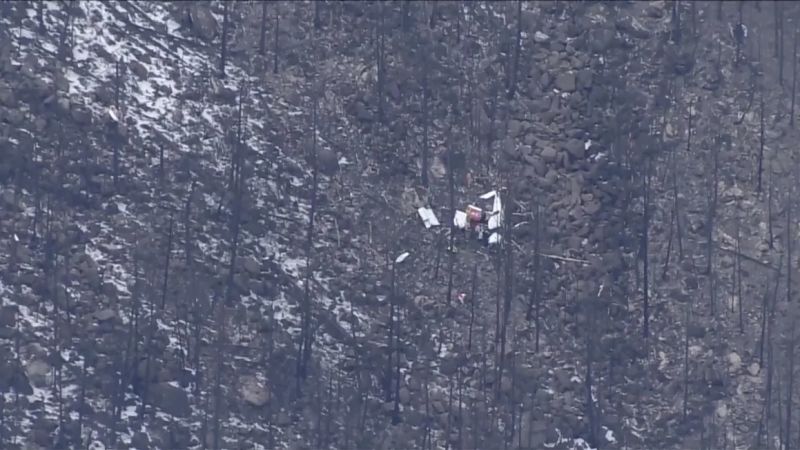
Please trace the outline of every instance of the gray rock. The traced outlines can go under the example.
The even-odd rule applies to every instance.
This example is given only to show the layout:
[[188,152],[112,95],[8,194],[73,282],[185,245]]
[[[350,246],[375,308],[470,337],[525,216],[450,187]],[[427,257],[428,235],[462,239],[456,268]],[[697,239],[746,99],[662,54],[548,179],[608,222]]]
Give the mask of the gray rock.
[[735,352],[730,352],[726,358],[727,363],[728,361],[729,370],[732,372],[736,372],[740,370],[742,363],[741,357]]
[[650,37],[650,32],[639,23],[638,20],[630,16],[625,16],[618,19],[615,24],[618,30],[631,36],[640,39],[646,39]]
[[188,417],[191,412],[188,396],[184,390],[167,383],[158,383],[150,386],[149,392],[150,400],[153,404],[168,414],[178,417]]
[[131,439],[131,445],[130,443],[131,448],[138,450],[148,450],[150,447],[150,440],[148,434],[140,431],[135,433],[134,433]]
[[592,86],[593,76],[591,69],[581,69],[577,74],[576,79],[577,89],[587,89]]
[[256,275],[260,274],[261,270],[261,266],[257,259],[252,256],[247,257],[242,257],[240,260],[240,265],[242,269],[251,275]]
[[505,154],[512,159],[516,159],[520,158],[521,152],[520,148],[516,144],[513,139],[505,139],[502,144],[502,148]]
[[266,385],[261,382],[254,376],[245,376],[240,379],[240,387],[239,391],[242,398],[246,403],[256,407],[261,407],[265,405],[269,402],[271,396],[269,390]]
[[208,42],[213,41],[219,33],[219,26],[210,9],[207,5],[198,2],[193,4],[189,7],[188,16],[192,31],[200,38]]
[[370,110],[364,103],[359,101],[355,103],[355,114],[357,119],[362,122],[367,123],[374,121],[374,114]]
[[134,59],[130,61],[129,65],[132,72],[138,77],[143,80],[147,80],[149,73],[146,67],[139,61]]
[[13,327],[17,322],[17,316],[18,308],[15,306],[3,306],[0,310],[0,326],[7,327]]
[[10,359],[10,355],[5,355],[0,360],[0,392],[10,392],[14,391],[24,395],[31,395],[33,391],[24,370],[14,361]]
[[14,108],[6,111],[6,120],[12,125],[16,126],[20,126],[23,122],[25,118],[23,112],[19,109]]
[[320,172],[327,176],[333,176],[339,171],[339,159],[337,155],[333,150],[326,148],[319,150],[317,157],[318,168]]
[[36,359],[25,365],[25,373],[32,384],[37,387],[46,387],[49,381],[48,377],[52,368],[47,362],[37,359]]
[[751,376],[755,376],[754,377],[758,375],[760,371],[760,367],[759,364],[754,362],[755,363],[751,363],[748,367],[748,372]]
[[399,401],[404,404],[407,404],[410,400],[410,393],[408,388],[404,386],[402,387],[401,387],[398,394],[399,394]]
[[536,31],[533,38],[535,43],[541,44],[546,43],[550,41],[550,36],[540,31]]
[[95,319],[101,322],[108,321],[114,319],[118,317],[118,315],[116,311],[110,308],[105,309],[101,310],[94,313]]
[[90,111],[86,108],[80,105],[72,104],[70,111],[71,116],[76,123],[80,125],[86,125],[91,124],[92,120],[92,116]]
[[13,107],[16,103],[16,99],[13,91],[7,83],[3,82],[0,85],[0,105],[4,105],[9,107]]
[[509,123],[508,128],[508,134],[509,136],[514,138],[518,137],[521,133],[523,129],[522,122],[515,120],[512,119]]
[[576,74],[573,72],[560,73],[556,78],[555,83],[556,88],[564,92],[571,92],[575,91],[576,87]]
[[615,31],[608,28],[599,28],[599,27],[590,30],[587,37],[590,49],[593,53],[603,53],[615,45],[616,40]]
[[585,156],[585,148],[584,143],[577,139],[570,139],[561,146],[572,157],[576,159],[583,159]]
[[548,146],[541,149],[540,155],[544,161],[548,163],[552,163],[556,161],[557,157],[557,150],[552,147]]

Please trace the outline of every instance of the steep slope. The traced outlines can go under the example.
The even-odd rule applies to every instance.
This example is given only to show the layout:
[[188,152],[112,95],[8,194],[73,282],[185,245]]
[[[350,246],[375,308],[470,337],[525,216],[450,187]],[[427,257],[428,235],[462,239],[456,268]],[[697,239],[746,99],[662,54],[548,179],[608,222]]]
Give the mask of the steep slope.
[[[789,183],[787,87],[775,87],[776,68],[748,37],[738,62],[729,24],[738,21],[737,9],[726,4],[717,19],[715,3],[680,3],[680,40],[672,3],[658,2],[405,3],[13,2],[2,4],[0,60],[0,230],[3,236],[0,325],[2,448],[499,448],[715,448],[769,439],[776,425],[760,426],[764,398],[773,361],[791,346],[787,304],[769,300],[785,241],[782,191]],[[450,250],[448,228],[424,230],[415,207],[430,204],[445,224],[456,208],[497,187],[507,200],[508,246],[487,250],[459,234]],[[753,158],[762,127],[753,102],[756,80],[763,84],[769,181],[775,197],[754,194]],[[719,199],[711,235],[719,245],[706,275],[711,156],[726,141],[733,146],[718,153]],[[772,12],[764,8],[747,15],[749,33],[770,48]],[[767,362],[758,364],[763,304],[775,309]],[[675,191],[683,237],[679,250],[673,222]],[[785,366],[776,364],[774,385],[786,390]],[[692,114],[692,144],[687,148],[687,119]],[[428,167],[430,185],[422,187],[419,173]],[[764,245],[774,232],[774,251]]]

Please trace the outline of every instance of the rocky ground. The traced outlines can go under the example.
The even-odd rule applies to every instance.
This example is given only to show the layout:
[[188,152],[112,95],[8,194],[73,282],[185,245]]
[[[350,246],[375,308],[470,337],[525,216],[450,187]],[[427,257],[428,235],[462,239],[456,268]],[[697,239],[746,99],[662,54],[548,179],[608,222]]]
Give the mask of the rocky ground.
[[[752,448],[758,439],[764,449],[783,429],[793,308],[778,300],[767,336],[770,358],[760,359],[762,311],[776,283],[786,292],[786,232],[795,132],[790,123],[792,31],[785,38],[785,65],[775,58],[774,5],[745,3],[741,12],[748,35],[738,47],[731,31],[740,18],[737,3],[680,2],[680,37],[672,2],[558,2],[514,3],[441,2],[371,3],[230,3],[227,25],[219,2],[10,2],[0,5],[0,228],[3,236],[0,325],[0,448],[478,448],[637,449]],[[449,252],[449,227],[424,229],[415,208],[430,205],[444,225],[452,218],[448,170],[453,171],[453,205],[460,207],[488,190],[502,188],[508,211],[505,250],[486,249],[460,235]],[[310,294],[316,336],[307,377],[298,384],[296,369],[306,291]],[[706,273],[711,182],[716,148],[719,198],[711,234],[716,244],[711,273]],[[400,380],[386,397],[388,323],[397,334],[391,380]],[[757,193],[757,159],[761,141],[760,88],[764,96],[764,182]],[[649,173],[647,267],[642,250],[644,173]],[[316,153],[319,170],[312,247],[307,242]],[[643,340],[644,267],[648,270],[649,336]],[[760,426],[766,394],[784,400],[773,408],[766,431]],[[231,183],[237,160],[245,183],[239,202]],[[430,156],[428,188],[419,179],[426,145]],[[797,8],[787,3],[780,13],[791,31]],[[218,69],[225,27],[226,77]],[[683,237],[678,247],[673,217],[676,210]],[[405,251],[411,255],[393,268],[392,261]],[[385,64],[375,65],[382,41]],[[514,56],[518,30],[521,44],[517,63]]]

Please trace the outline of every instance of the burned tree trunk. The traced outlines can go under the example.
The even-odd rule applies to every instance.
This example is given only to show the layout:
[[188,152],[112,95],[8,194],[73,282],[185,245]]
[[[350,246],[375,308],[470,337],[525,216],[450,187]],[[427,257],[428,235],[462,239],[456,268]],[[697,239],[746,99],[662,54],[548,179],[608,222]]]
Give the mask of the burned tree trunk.
[[229,8],[230,2],[223,2],[223,21],[221,33],[221,42],[220,65],[220,77],[224,79],[226,77],[225,66],[226,68],[227,50],[227,37],[229,25]]
[[259,50],[259,54],[263,56],[266,52],[266,34],[267,29],[266,25],[267,17],[267,8],[268,2],[264,1],[265,2],[261,2],[261,16],[260,27]]

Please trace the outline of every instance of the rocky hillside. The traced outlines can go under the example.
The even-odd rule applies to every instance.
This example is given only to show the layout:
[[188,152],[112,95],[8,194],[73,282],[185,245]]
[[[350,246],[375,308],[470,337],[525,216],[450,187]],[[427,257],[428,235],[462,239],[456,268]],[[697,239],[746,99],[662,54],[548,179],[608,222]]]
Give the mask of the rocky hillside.
[[[636,449],[778,448],[797,442],[793,421],[796,275],[793,181],[795,24],[800,10],[791,3],[633,2],[79,2],[8,2],[0,4],[0,244],[0,447],[12,449],[88,448],[181,449],[213,448]],[[503,246],[486,247],[448,226],[454,211],[496,188],[505,200]],[[431,206],[444,226],[425,229],[417,213],[419,206]]]

